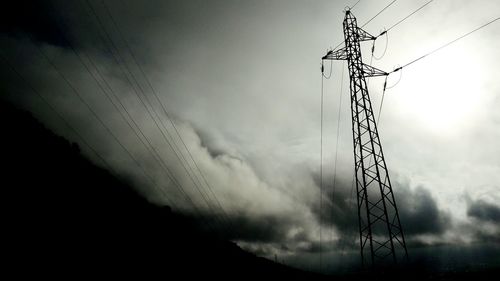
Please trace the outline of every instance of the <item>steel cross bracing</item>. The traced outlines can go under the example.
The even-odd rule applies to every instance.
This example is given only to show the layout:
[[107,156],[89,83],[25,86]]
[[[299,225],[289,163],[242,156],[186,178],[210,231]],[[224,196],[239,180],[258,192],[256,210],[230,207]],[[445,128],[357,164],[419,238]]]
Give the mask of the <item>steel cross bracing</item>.
[[376,38],[358,27],[356,19],[348,9],[343,22],[345,47],[334,51],[329,51],[322,60],[347,60],[350,78],[351,109],[357,197],[357,205],[359,225],[359,239],[362,263],[374,265],[396,263],[402,260],[406,260],[408,256],[403,232],[381,144],[367,87],[366,77],[387,76],[388,73],[363,63],[359,42],[372,40]]

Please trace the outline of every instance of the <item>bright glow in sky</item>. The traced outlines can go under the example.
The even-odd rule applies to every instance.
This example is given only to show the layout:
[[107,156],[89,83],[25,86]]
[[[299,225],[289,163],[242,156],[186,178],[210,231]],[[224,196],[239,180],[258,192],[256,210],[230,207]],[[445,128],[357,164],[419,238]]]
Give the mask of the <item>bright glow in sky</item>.
[[[404,82],[393,90],[398,94],[390,94],[397,102],[398,109],[412,116],[415,123],[433,134],[445,136],[451,134],[456,133],[473,120],[475,115],[481,112],[485,101],[485,95],[483,82],[481,78],[486,70],[482,71],[483,67],[474,55],[473,49],[457,44],[432,55],[415,65],[409,66],[406,74],[406,69],[402,70]],[[397,76],[397,72],[392,75]]]

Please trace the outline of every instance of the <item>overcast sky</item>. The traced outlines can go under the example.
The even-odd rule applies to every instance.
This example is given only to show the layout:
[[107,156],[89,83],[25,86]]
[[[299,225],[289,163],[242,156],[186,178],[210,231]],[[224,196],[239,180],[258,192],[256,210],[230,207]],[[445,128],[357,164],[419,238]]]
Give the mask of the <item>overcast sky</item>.
[[[320,211],[320,57],[342,40],[343,9],[357,1],[108,1],[78,0],[12,4],[4,11],[1,36],[2,54],[27,81],[22,80],[2,61],[2,97],[31,111],[51,129],[80,144],[84,153],[100,165],[104,165],[29,87],[34,87],[123,178],[132,179],[136,187],[153,202],[170,205],[182,212],[201,213],[222,231],[244,248],[271,259],[276,255],[285,263],[319,271],[319,250],[324,254],[324,271],[358,262],[357,217],[351,190],[353,163],[349,87],[346,65],[339,61],[332,62],[332,77],[324,82],[324,195]],[[462,247],[480,242],[498,248],[500,241],[500,94],[498,62],[500,58],[500,20],[404,69],[390,76],[383,106],[378,128],[410,250],[447,245]],[[382,56],[387,43],[385,57],[371,60],[374,67],[389,71],[418,57],[499,16],[500,1],[436,0],[376,41],[375,57]],[[377,35],[428,1],[399,0],[363,28],[370,33]],[[391,1],[361,0],[352,11],[361,25],[367,21]],[[383,77],[369,80],[370,95],[377,115],[382,92]],[[369,64],[371,43],[364,42],[364,62]],[[183,191],[170,181],[163,166],[168,168],[182,187]],[[177,135],[177,131],[189,150],[191,157]],[[154,180],[154,184],[144,175],[144,171]],[[155,160],[155,151],[162,160]]]

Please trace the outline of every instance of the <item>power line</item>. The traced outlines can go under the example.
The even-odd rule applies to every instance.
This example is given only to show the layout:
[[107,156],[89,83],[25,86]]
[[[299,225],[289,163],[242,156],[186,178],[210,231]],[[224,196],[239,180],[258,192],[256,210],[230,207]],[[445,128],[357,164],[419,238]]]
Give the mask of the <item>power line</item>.
[[[331,220],[334,221],[335,217],[335,210],[334,208],[335,204],[334,199],[335,201],[336,176],[337,176],[337,167],[338,153],[340,130],[341,111],[342,103],[343,84],[344,74],[344,66],[345,62],[343,62],[342,66],[342,70],[340,87],[339,102],[337,120],[337,126],[336,141],[335,148],[334,167],[334,171],[333,180],[331,201],[332,203]],[[332,230],[332,239],[331,239],[333,242],[333,227]]]
[[[398,71],[402,71],[402,69],[428,56],[448,46],[481,29],[487,26],[500,19],[500,17],[499,17],[488,22],[471,31],[464,34],[455,39],[424,55],[400,67],[395,68],[392,72],[388,73],[390,74]],[[398,84],[401,79],[402,74],[401,74],[399,80],[398,78],[398,82],[390,87],[387,87],[387,75],[386,77],[383,88],[383,92],[377,119],[377,123],[378,125],[382,109],[384,99],[386,90],[391,88]],[[431,0],[418,9],[414,12],[412,14],[424,7],[426,5],[433,1]]]
[[[42,101],[48,106],[65,125],[67,127],[79,138],[81,142],[93,152],[96,156],[115,177],[119,175],[114,169],[95,148],[77,131],[61,113],[57,111],[53,105],[23,76],[14,66],[4,55],[0,53],[0,55],[14,73],[18,75],[25,85],[27,85],[37,96]],[[150,176],[145,173],[144,174],[159,191],[160,189]],[[163,194],[165,199],[171,205],[173,203],[167,195]]]
[[[364,27],[366,25],[374,19],[390,6],[395,2],[398,0],[393,0],[392,2],[387,5],[380,11],[374,16],[363,25],[360,28]],[[344,43],[344,39],[343,41],[336,45],[332,50],[335,50]],[[355,4],[356,5],[359,1]]]
[[[178,138],[181,142],[184,148],[187,152],[191,160],[194,164],[211,194],[215,199],[218,206],[221,209],[229,224],[232,224],[225,210],[222,206],[217,196],[214,192],[211,186],[206,178],[204,174],[199,167],[192,154],[181,136],[166,107],[159,97],[156,91],[152,85],[141,65],[136,58],[129,44],[123,35],[115,21],[114,18],[106,5],[103,0],[102,2],[110,16],[111,21],[112,21],[126,45],[135,63],[138,67],[141,73],[144,77],[147,83],[153,94],[163,110],[164,113],[174,130]],[[189,162],[183,157],[185,161],[189,167]],[[190,170],[196,175],[192,169]]]
[[487,26],[500,19],[500,17],[498,17],[482,25],[471,31],[466,33],[451,41],[445,44],[440,47],[429,52],[417,58],[402,66],[395,69],[391,72],[390,73],[396,72],[430,55],[452,44],[481,29]]
[[[81,63],[92,77],[106,97],[120,114],[120,115],[146,149],[160,165],[163,169],[170,180],[175,184],[178,182],[159,153],[148,138],[143,132],[140,127],[120,100],[115,93],[112,88],[104,77],[100,72],[98,68],[91,58],[83,51],[81,51],[86,57],[90,62],[96,71],[120,105],[130,119],[137,128],[142,136],[146,141],[149,145],[146,145],[143,139],[139,136],[137,132],[119,109],[116,104],[106,91],[104,89],[92,72],[85,63],[79,54],[69,40],[60,32],[64,39],[68,44],[72,50],[74,54],[78,57]],[[189,197],[185,191],[181,189],[181,193],[186,196]],[[190,199],[191,203],[193,201]]]
[[[380,60],[385,54],[387,50],[388,46],[388,31],[389,31],[419,11],[429,4],[435,0],[430,0],[408,15],[394,24],[392,26],[385,30],[375,37],[375,40],[373,40],[372,49],[372,55],[376,60]],[[374,55],[376,39],[385,34],[386,36],[386,42],[383,54],[379,57],[375,57]]]
[[322,270],[322,217],[323,211],[322,213],[323,193],[323,102],[324,92],[323,94],[324,86],[323,88],[324,80],[324,76],[322,72],[321,84],[321,88],[320,109],[320,203],[319,226],[319,254],[320,270]]
[[[139,135],[130,122],[124,115],[122,111],[118,107],[108,93],[101,84],[93,72],[89,68],[85,62],[80,54],[76,50],[72,43],[69,41],[61,30],[58,30],[62,38],[68,45],[72,51],[77,57],[86,70],[94,80],[102,92],[113,106],[119,113],[121,117],[126,123],[146,149],[160,165],[165,171],[168,178],[173,182],[174,182],[171,178],[172,176],[168,168],[156,149],[142,131],[140,127],[131,115],[127,109],[118,97],[108,82],[106,78],[102,75],[97,66],[91,57],[82,50],[81,53],[85,56],[92,66],[96,71],[98,75],[104,82],[107,87],[113,96],[118,102],[128,117],[133,123],[135,125],[142,136],[147,142],[149,145],[149,147]],[[173,205],[170,200],[170,205],[174,206]],[[61,23],[65,26],[67,24]],[[160,191],[163,193],[163,190]]]
[[[332,205],[334,202],[335,196],[336,179],[337,169],[338,149],[339,144],[340,128],[341,112],[342,100],[343,84],[344,72],[344,68],[343,66],[342,68],[341,80],[340,87],[339,104],[338,108],[337,125],[337,132],[335,148],[334,169],[333,183],[332,192]],[[333,209],[332,211],[332,218],[333,216]],[[343,62],[344,67],[345,62]]]
[[80,101],[84,104],[95,118],[105,129],[122,148],[125,151],[130,155],[132,159],[135,159],[127,148],[121,143],[117,137],[111,130],[103,121],[93,109],[84,99],[79,92],[62,72],[58,68],[48,56],[44,52],[38,44],[34,44],[39,52],[42,56],[64,81],[75,94]]
[[359,28],[363,28],[365,26],[378,16],[389,7],[398,0],[394,0],[387,5],[380,11],[374,16],[364,24]]
[[[130,151],[118,138],[109,127],[104,122],[90,105],[82,96],[79,92],[63,73],[59,69],[49,57],[48,57],[38,44],[34,44],[39,52],[47,61],[51,66],[65,82],[69,87],[73,91],[77,97],[86,107],[91,113],[94,117],[101,125],[112,137],[115,141],[127,154],[134,162],[153,183],[154,181],[150,175],[146,171],[144,168],[133,155]],[[168,198],[160,187],[159,191],[167,198]]]
[[[391,73],[399,71],[403,68],[416,62],[442,49],[475,32],[487,26],[500,19],[500,17],[494,19],[471,31],[459,37],[424,55],[400,67],[395,68]],[[429,4],[435,0],[430,0],[424,4],[404,18],[394,24],[389,28],[377,36],[378,37],[384,34],[387,36],[387,32],[398,25]],[[387,88],[387,76],[384,82],[383,91],[382,97],[379,109],[377,120],[378,125],[381,113],[385,95],[386,90],[391,88],[398,84],[401,79],[402,75],[400,75],[397,83]],[[373,58],[374,45],[372,47],[372,56]],[[386,46],[387,49],[387,43]],[[375,45],[375,40],[374,43]],[[385,50],[384,53],[385,55]]]
[[351,10],[355,8],[356,6],[361,0],[359,0],[351,7],[350,8]]
[[[103,30],[109,41],[114,48],[117,54],[125,66],[125,70],[112,50],[107,47],[105,39],[100,34],[100,37],[110,53],[112,53],[115,61],[124,75],[128,83],[129,83],[137,97],[148,113],[149,116],[161,133],[163,138],[174,152],[177,158],[179,159],[177,153],[168,140],[151,113],[148,104],[154,111],[154,109],[147,99],[146,94],[142,90],[139,83],[121,55],[120,54],[118,49],[104,27],[99,17],[90,3],[86,2],[93,12],[102,30]],[[172,182],[178,189],[182,195],[186,197],[187,201],[193,206],[196,213],[202,218],[202,214],[181,183],[176,178],[173,173],[160,155],[159,153],[146,136],[144,136],[146,140],[154,152],[157,158],[160,162],[160,166],[166,171],[167,175]],[[146,98],[146,104],[143,99],[128,76],[127,73],[134,79],[139,89]],[[202,199],[207,205],[209,209],[212,209],[206,198],[205,195],[200,193]],[[214,227],[207,222],[204,222],[212,229]],[[213,217],[218,218],[215,212]],[[187,175],[193,180],[190,174]],[[196,188],[200,191],[195,183]],[[182,165],[185,169],[184,165]]]
[[341,42],[335,46],[332,50],[335,50],[345,42],[343,41]]
[[116,175],[117,173],[107,161],[98,153],[96,149],[92,147],[80,133],[67,121],[62,114],[58,112],[52,104],[27,80],[14,66],[1,52],[0,55],[10,68],[15,73],[19,76],[23,83],[29,87],[39,98],[41,100],[55,113],[58,118],[62,120],[65,125],[80,139],[85,146],[87,146],[112,174]]
[[[202,177],[208,189],[214,198],[217,205],[221,211],[228,224],[231,224],[230,220],[226,212],[223,208],[219,200],[200,169],[186,144],[182,138],[175,124],[170,117],[170,115],[151,83],[141,65],[138,61],[132,49],[123,34],[110,10],[104,1],[101,1],[111,21],[125,45],[132,58],[133,61],[140,71],[156,100],[160,105],[164,113],[174,130],[179,140],[180,140],[199,173]],[[153,110],[160,123],[171,139],[185,163],[186,163],[187,167],[183,165],[190,178],[192,179],[194,184],[196,185],[195,178],[198,182],[197,189],[202,193],[200,189],[203,185],[199,178],[187,160],[182,152],[175,143],[175,139],[170,133],[160,117],[152,107]],[[207,204],[210,197],[206,192]],[[194,176],[194,179],[189,173],[188,168]],[[180,158],[179,160],[182,165],[182,161]]]
[[[122,56],[118,48],[104,26],[104,25],[93,6],[88,0],[85,2],[96,19],[100,28],[104,33],[108,41],[114,50],[114,52],[108,48],[105,40],[99,32],[99,34],[101,39],[108,50],[124,75],[127,81],[133,89],[134,93],[146,110],[149,116],[165,141],[180,162],[187,175],[193,183],[196,189],[200,194],[202,199],[214,215],[215,218],[218,219],[218,215],[213,209],[210,203],[208,195],[203,192],[198,185],[193,177],[184,164],[181,159],[182,158],[187,162],[181,152],[178,152],[172,144],[169,140],[160,126],[160,124],[167,133],[168,136],[173,139],[170,133],[163,123],[162,120],[150,102],[148,97],[134,74],[127,64],[125,60]],[[173,181],[183,194],[187,195],[182,184],[178,181],[168,167],[166,167],[173,179]],[[134,83],[130,80],[129,75],[137,86],[137,90]],[[121,59],[123,65],[119,63]],[[159,120],[159,124],[155,117]]]
[[[94,80],[109,101],[119,113],[121,117],[126,123],[146,149],[160,165],[162,167],[170,181],[179,188],[178,184],[176,185],[177,180],[166,164],[165,162],[151,142],[143,132],[140,127],[123,104],[105,78],[101,73],[99,69],[90,56],[86,54],[83,50],[81,51],[97,72],[98,76],[102,79],[109,90],[138,130],[142,136],[147,141],[148,145],[145,144],[143,139],[139,136],[137,132],[126,118],[113,100],[103,87],[94,74],[89,68],[81,56],[76,50],[71,42],[66,37],[62,31],[58,30],[63,39],[69,46],[86,70]],[[187,193],[181,188],[181,193],[187,198],[189,202],[194,203]],[[167,198],[168,198],[163,189],[157,189]],[[173,206],[172,201],[168,200],[170,205]],[[51,7],[55,10],[53,6]]]
[[[171,143],[160,126],[156,119],[158,119],[169,137],[173,138],[163,124],[161,119],[149,100],[145,92],[142,88],[139,82],[136,77],[132,71],[128,66],[124,58],[122,57],[118,48],[105,28],[102,22],[95,11],[92,5],[87,1],[87,3],[91,8],[101,27],[101,29],[105,32],[106,36],[113,47],[116,53],[122,61],[126,71],[132,78],[137,86],[137,89],[142,93],[143,99],[139,93],[135,88],[131,80],[126,76],[129,83],[133,89],[136,95],[140,101],[147,111],[149,116],[154,123],[157,128],[160,132],[163,138],[168,145],[172,150],[180,162],[182,166],[186,172],[188,176],[193,182],[196,188],[209,209],[212,209],[206,195],[199,188],[192,176],[187,169],[180,158],[177,151]],[[181,188],[184,193],[184,189],[177,179],[175,177],[168,167],[169,172]],[[119,64],[118,60],[115,61]],[[150,112],[152,111],[155,116]]]
[[408,15],[399,21],[394,24],[385,31],[386,32],[387,32],[395,27],[419,11],[429,4],[435,0],[430,0]]
[[[382,32],[377,36],[373,42],[372,49],[372,58],[374,58],[377,60],[381,59],[385,54],[387,50],[388,46],[388,31],[389,31],[397,26],[425,7],[429,4],[435,0],[430,0],[412,12],[411,13],[394,24],[387,29]],[[375,45],[376,39],[385,34],[386,36],[386,42],[383,54],[379,57],[374,57]],[[381,113],[386,90],[387,88],[387,76],[384,82],[383,92],[379,109],[377,120],[377,124],[379,124],[379,121]],[[394,85],[389,88],[396,86]],[[398,82],[396,84],[400,82],[398,80]],[[401,75],[400,78],[401,80]]]
[[[137,66],[144,78],[152,92],[157,101],[160,105],[165,115],[174,129],[175,133],[185,149],[198,172],[201,176],[207,188],[215,199],[217,205],[222,212],[226,219],[229,224],[231,224],[230,220],[227,214],[210,184],[208,182],[204,174],[199,167],[193,156],[179,132],[168,111],[167,108],[158,96],[157,92],[152,85],[151,82],[143,69],[141,65],[138,61],[128,42],[125,38],[117,23],[108,7],[103,0],[102,3],[110,17],[111,22],[112,22],[126,46],[134,62]],[[189,163],[184,157],[182,153],[179,148],[179,152],[186,163],[196,177],[196,172],[195,174],[193,170]],[[162,124],[165,130],[167,130],[164,124]],[[198,180],[199,184],[202,185],[199,179]]]
[[[162,191],[153,179],[139,163],[135,157],[131,153],[119,140],[116,136],[82,97],[76,88],[71,84],[67,78],[48,57],[43,51],[39,45],[34,44],[39,52],[47,61],[51,66],[66,83],[72,91],[76,94],[79,99],[106,130],[133,161],[141,170],[144,176],[152,183],[155,188],[161,192],[165,199],[169,202],[171,202],[169,198]],[[4,60],[6,60],[11,67],[32,90],[62,119],[66,125],[68,125],[83,141],[100,159],[107,163],[102,156],[99,155],[95,149],[91,147],[85,139],[64,119],[62,115],[58,113],[52,105],[22,76],[8,60],[4,56]],[[105,164],[111,169],[109,170],[114,171],[109,164]],[[30,36],[30,40],[34,41],[33,40]]]
[[[144,97],[148,98],[147,97],[140,87],[140,85],[132,71],[128,67],[124,59],[120,54],[117,47],[104,27],[102,22],[91,4],[86,0],[87,5],[91,8],[91,10],[96,18],[102,31],[104,32],[108,40],[111,44],[119,58],[117,58],[112,50],[108,48],[108,51],[112,54],[115,61],[117,65],[119,65],[120,69],[133,90],[136,96],[147,111],[149,116],[156,126],[169,146],[176,152],[172,147],[170,143],[156,121],[151,112],[149,107],[153,108],[146,98],[146,102],[145,102],[130,79],[128,75],[130,75],[134,80],[137,86],[137,87]],[[171,172],[175,182],[179,182],[175,178]],[[101,36],[101,40],[105,43],[106,41]],[[123,63],[123,66],[119,63],[120,59]],[[125,72],[123,68],[123,67],[125,67]],[[183,193],[185,193],[181,187]],[[169,171],[171,170],[166,167]],[[105,44],[106,48],[108,46]]]

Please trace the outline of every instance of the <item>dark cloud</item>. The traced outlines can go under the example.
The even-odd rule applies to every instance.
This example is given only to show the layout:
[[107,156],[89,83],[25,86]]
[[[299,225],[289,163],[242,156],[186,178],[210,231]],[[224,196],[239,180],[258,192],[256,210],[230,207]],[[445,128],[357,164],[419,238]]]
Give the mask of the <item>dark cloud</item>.
[[[450,215],[440,210],[437,203],[429,191],[423,187],[418,187],[412,190],[407,184],[395,183],[393,187],[402,225],[407,236],[423,234],[442,234],[450,226],[451,220]],[[333,195],[331,186],[325,188],[324,197],[322,205],[322,216],[320,216],[320,210],[319,203],[316,202],[311,208],[319,221],[320,219],[323,225],[333,225],[340,231],[345,234],[351,235],[358,230],[358,221],[356,205],[356,194],[355,190],[351,193],[351,183],[344,180],[338,180]],[[480,212],[485,216],[490,215],[497,219],[500,217],[498,213],[499,209],[494,210],[489,206]],[[319,186],[319,176],[313,176],[316,182]]]
[[270,215],[254,215],[247,213],[232,214],[225,216],[220,214],[216,215],[211,212],[196,216],[192,214],[188,216],[198,228],[211,234],[215,233],[219,237],[235,241],[239,241],[263,243],[274,243],[285,242],[288,230],[294,225],[290,218]]
[[242,214],[230,217],[231,225],[231,229],[234,234],[233,239],[251,242],[276,242],[283,241],[286,239],[286,235],[292,224],[289,217],[282,217],[270,215],[251,216]]
[[59,15],[52,5],[51,1],[37,1],[22,0],[18,1],[6,1],[2,6],[0,32],[12,36],[17,37],[23,34],[31,38],[35,41],[46,43],[62,47],[68,47],[67,43],[62,38],[60,33],[63,28],[58,22],[59,18]]
[[198,218],[194,220],[198,227],[210,234],[215,234],[220,238],[228,239],[236,242],[248,250],[259,256],[266,257],[271,257],[278,252],[285,253],[318,253],[321,248],[323,252],[332,250],[336,244],[324,244],[320,245],[318,241],[311,241],[311,237],[309,237],[306,230],[299,231],[294,235],[288,235],[292,229],[301,227],[301,221],[295,221],[291,216],[266,215],[258,215],[240,212],[231,214],[225,220],[207,213],[202,219]]
[[480,199],[478,200],[473,200],[467,197],[467,214],[469,218],[472,218],[471,222],[464,227],[467,229],[472,229],[472,234],[475,241],[484,244],[500,244],[500,207],[498,206]]
[[487,232],[483,230],[479,230],[474,233],[476,240],[477,241],[478,241],[482,244],[495,244],[500,245],[500,230],[499,230],[492,232]]
[[[323,202],[320,204],[319,200],[315,201],[310,207],[319,222],[326,226],[333,226],[342,232],[350,233],[358,230],[358,218],[357,218],[355,190],[352,190],[352,182],[341,178],[336,179],[334,188],[332,183],[327,181],[333,178],[329,175],[324,175],[323,184]],[[312,177],[315,183],[315,187],[319,189],[320,183],[319,173],[312,173]]]
[[418,187],[412,190],[407,186],[403,185],[395,185],[394,190],[400,216],[401,223],[407,236],[422,234],[441,234],[450,226],[451,218],[448,214],[440,210],[435,200],[429,191],[422,187]]
[[500,223],[500,207],[481,200],[477,200],[470,203],[467,210],[467,216],[483,221],[496,223]]

